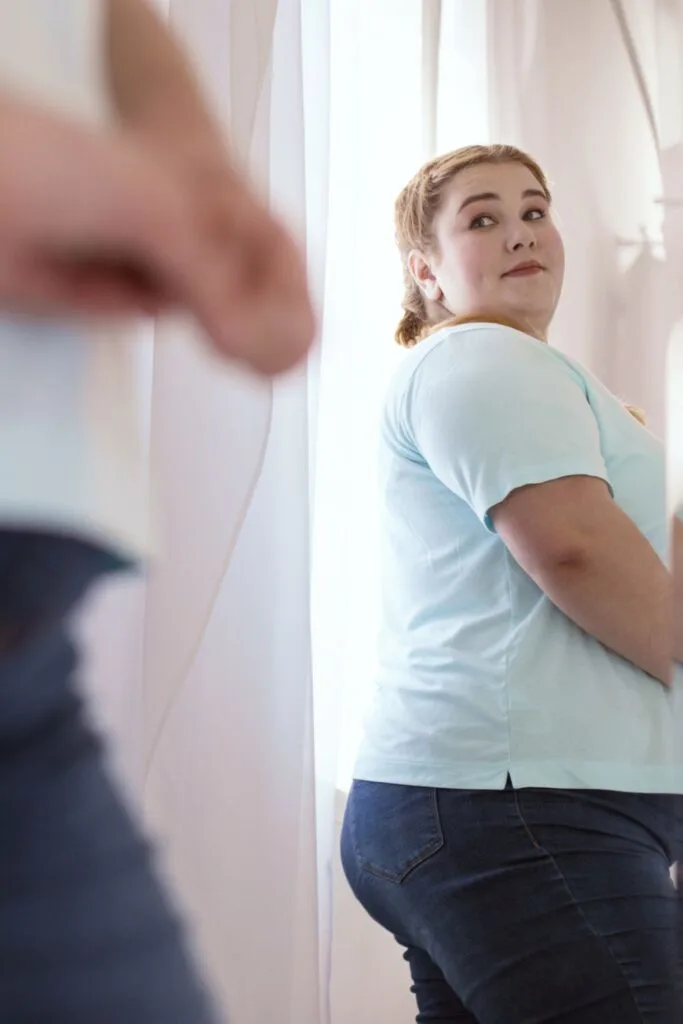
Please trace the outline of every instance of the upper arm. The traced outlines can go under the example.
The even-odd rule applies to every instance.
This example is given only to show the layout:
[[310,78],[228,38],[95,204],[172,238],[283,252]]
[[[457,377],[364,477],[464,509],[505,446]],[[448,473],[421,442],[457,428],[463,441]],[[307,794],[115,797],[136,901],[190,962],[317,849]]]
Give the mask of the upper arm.
[[569,476],[539,484],[521,487],[511,492],[509,496],[489,511],[494,527],[516,560],[528,574],[534,577],[547,568],[578,561],[586,551],[608,533],[615,516],[624,515],[614,502],[607,484],[599,478],[584,476]]
[[680,596],[680,610],[683,614],[683,505],[675,510],[673,518],[670,542],[670,560],[676,593]]
[[488,529],[497,531],[515,554],[524,551],[527,559],[567,558],[586,531],[594,528],[588,520],[591,514],[609,515],[614,509],[598,428],[579,376],[538,343],[503,328],[492,329],[463,342],[453,341],[448,372],[447,349],[434,361],[416,387],[411,410],[414,442],[436,476],[451,490],[466,501]]
[[674,620],[673,653],[674,660],[683,663],[683,507],[678,507],[673,518],[671,544],[672,549],[673,605]]

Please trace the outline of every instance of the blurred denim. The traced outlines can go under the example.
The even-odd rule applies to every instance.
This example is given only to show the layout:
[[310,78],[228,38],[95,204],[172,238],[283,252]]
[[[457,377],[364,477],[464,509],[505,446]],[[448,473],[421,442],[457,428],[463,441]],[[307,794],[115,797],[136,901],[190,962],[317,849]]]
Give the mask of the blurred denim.
[[154,874],[149,851],[104,769],[102,747],[88,724],[72,681],[78,660],[68,635],[67,616],[99,577],[121,566],[109,554],[67,538],[0,531],[0,1024],[208,1024],[216,1019],[184,944],[179,924]]

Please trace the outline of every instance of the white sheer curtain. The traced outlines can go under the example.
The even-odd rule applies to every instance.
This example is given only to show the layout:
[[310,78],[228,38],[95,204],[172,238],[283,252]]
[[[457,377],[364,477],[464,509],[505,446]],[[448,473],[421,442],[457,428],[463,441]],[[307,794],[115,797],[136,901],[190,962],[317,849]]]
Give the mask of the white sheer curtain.
[[[104,595],[88,621],[92,684],[100,714],[113,731],[118,766],[163,846],[165,865],[192,920],[197,945],[223,1006],[239,1024],[317,1024],[327,1017],[326,995],[319,968],[327,924],[319,919],[309,608],[310,552],[310,401],[308,372],[302,371],[273,386],[216,366],[184,323],[158,325],[152,347],[141,338],[141,388],[162,528],[162,558],[146,583],[126,582]],[[237,150],[274,204],[307,242],[312,281],[320,301],[324,277],[327,188],[326,0],[172,0],[159,4],[194,55],[196,65]]]
[[[468,131],[459,113],[459,90],[478,93],[482,72],[461,26],[472,24],[472,4],[458,3],[434,20],[432,6],[407,0],[258,0],[158,0],[195,56],[197,67],[240,152],[273,200],[307,239],[312,285],[324,310],[322,354],[314,357],[308,371],[271,389],[242,374],[216,369],[183,324],[164,324],[140,348],[142,406],[163,529],[163,557],[148,582],[124,581],[108,591],[88,619],[92,679],[98,713],[115,737],[114,754],[121,774],[163,843],[167,866],[195,926],[196,940],[223,1002],[236,1021],[322,1024],[329,1019],[334,806],[340,737],[343,778],[348,778],[359,709],[370,685],[374,647],[374,450],[377,414],[387,378],[400,356],[390,337],[400,310],[401,278],[392,243],[392,198],[422,159],[435,150],[464,141]],[[313,584],[315,699],[311,687],[309,613],[311,498],[315,510]],[[451,27],[458,61],[440,60],[444,24]],[[431,142],[420,135],[428,111],[434,127]],[[479,95],[470,106],[470,126],[480,122]]]
[[332,0],[330,203],[318,435],[313,577],[314,675],[340,725],[338,784],[347,789],[374,670],[378,600],[376,567],[377,531],[376,448],[379,414],[388,380],[402,355],[392,339],[401,312],[402,277],[393,237],[393,199],[423,161],[436,153],[474,140],[487,142],[487,119],[485,3],[474,0],[420,4],[410,0]]
[[[392,248],[392,199],[421,158],[422,81],[421,76],[421,8],[411,0],[331,0],[331,88],[330,201],[317,443],[313,579],[314,664],[319,707],[341,722],[340,772],[349,776],[356,716],[373,666],[376,615],[375,536],[375,451],[378,412],[384,385],[398,357],[392,342],[392,327],[400,312],[401,276]],[[318,764],[336,787],[336,762],[321,750]]]
[[558,0],[550,5],[538,0],[489,1],[492,119],[495,136],[530,150],[549,173],[567,249],[567,276],[553,335],[556,345],[579,358],[626,400],[645,407],[651,427],[663,438],[665,431],[665,355],[672,314],[664,296],[666,285],[663,206],[659,201],[665,190],[666,147],[679,137],[673,124],[681,109],[670,96],[680,82],[680,32],[683,19],[677,0],[614,0],[599,5],[588,0]]

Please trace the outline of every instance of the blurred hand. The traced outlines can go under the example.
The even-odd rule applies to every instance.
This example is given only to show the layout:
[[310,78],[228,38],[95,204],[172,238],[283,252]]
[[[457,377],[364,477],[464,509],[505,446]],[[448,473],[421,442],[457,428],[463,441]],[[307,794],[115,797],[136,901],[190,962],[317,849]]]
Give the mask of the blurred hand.
[[227,334],[214,334],[214,344],[219,353],[245,361],[261,372],[271,374],[287,370],[305,357],[315,339],[316,322],[309,291],[304,257],[289,232],[272,213],[233,164],[221,142],[190,153],[167,145],[163,151],[171,166],[176,167],[196,201],[198,219],[218,261],[227,259],[231,267],[238,266],[237,278],[231,281],[227,293],[230,326]]
[[97,134],[5,97],[0,97],[0,147],[4,156],[0,164],[0,306],[5,310],[36,315],[154,311],[169,301],[194,293],[191,260],[201,256],[190,206],[179,184],[120,136]]
[[194,315],[219,354],[240,360],[266,375],[288,369],[304,357],[313,340],[315,325],[307,290],[303,262],[292,240],[226,164],[191,175],[129,135],[96,133],[0,95],[0,309],[33,315],[157,313],[175,307]]

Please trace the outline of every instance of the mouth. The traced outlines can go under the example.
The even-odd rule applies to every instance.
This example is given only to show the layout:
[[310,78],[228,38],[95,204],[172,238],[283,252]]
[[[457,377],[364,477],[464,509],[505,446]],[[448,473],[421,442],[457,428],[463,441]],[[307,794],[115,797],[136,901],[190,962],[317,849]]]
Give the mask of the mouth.
[[544,272],[545,268],[540,264],[534,261],[521,263],[509,271],[502,275],[503,277],[518,276],[527,276]]

